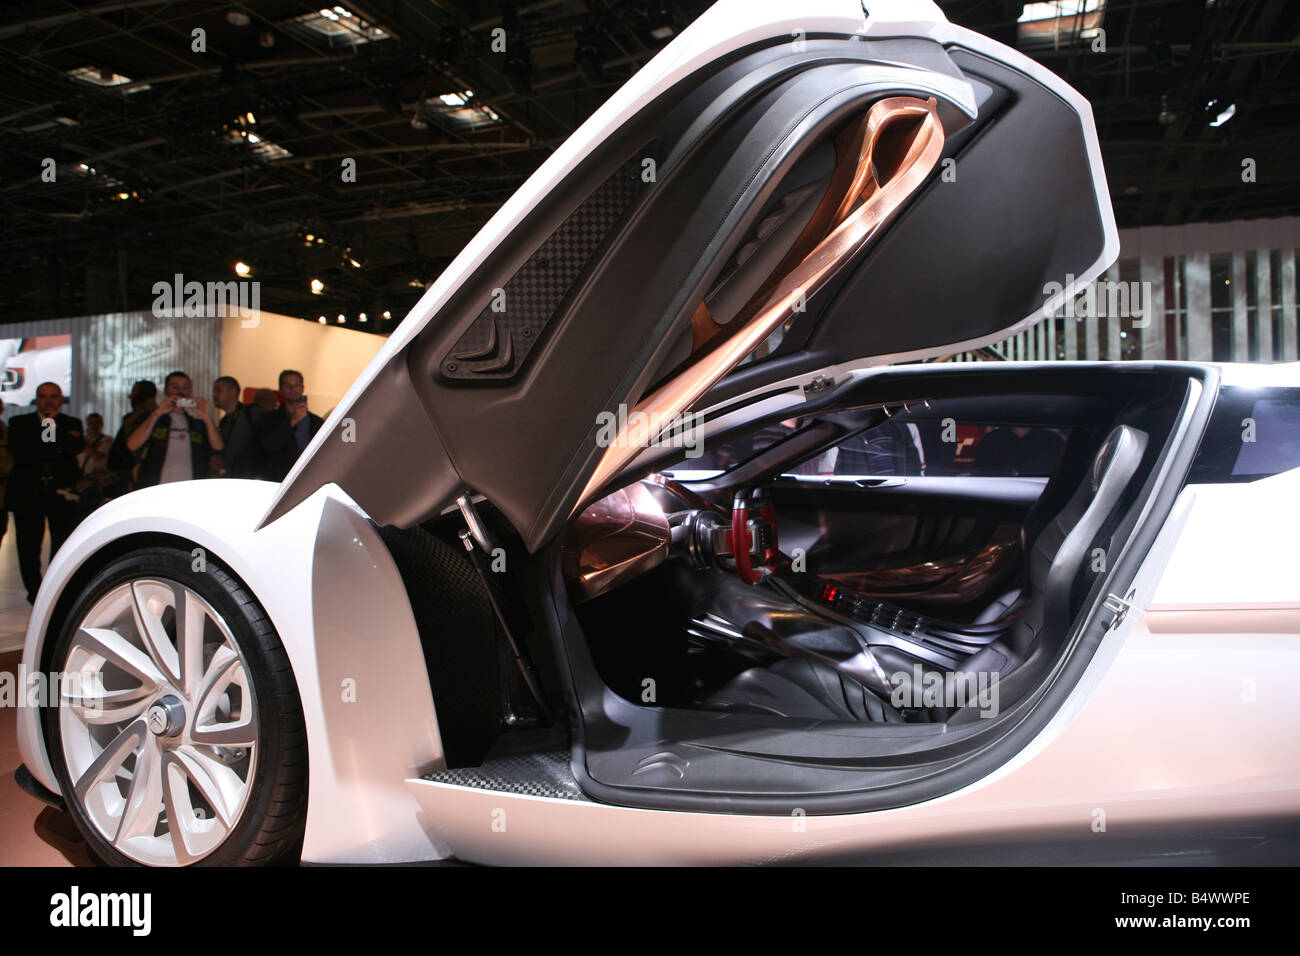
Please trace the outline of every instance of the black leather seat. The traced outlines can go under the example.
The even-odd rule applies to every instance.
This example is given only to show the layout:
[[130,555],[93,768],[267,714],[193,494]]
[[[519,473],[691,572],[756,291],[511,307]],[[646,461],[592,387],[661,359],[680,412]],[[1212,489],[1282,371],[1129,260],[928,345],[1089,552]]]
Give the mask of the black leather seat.
[[[1093,549],[1108,550],[1123,498],[1143,459],[1147,444],[1146,434],[1126,424],[1113,429],[1093,455],[1086,472],[1065,505],[1037,532],[1027,553],[1026,607],[1008,626],[960,662],[955,669],[965,674],[996,676],[999,681],[1018,667],[1047,634],[1063,640],[1093,578]],[[874,693],[847,671],[837,668],[821,654],[811,658],[792,645],[787,652],[795,655],[766,667],[749,668],[708,699],[707,706],[796,717],[836,720],[898,720],[898,714],[881,703],[879,686]],[[908,645],[867,627],[856,627],[856,633],[867,645],[892,687],[902,687],[901,698],[914,701],[910,688],[917,664],[925,675],[945,672],[904,649]],[[1001,595],[980,617],[993,619],[1006,612],[1011,595]],[[950,709],[940,709],[938,720],[951,716]]]

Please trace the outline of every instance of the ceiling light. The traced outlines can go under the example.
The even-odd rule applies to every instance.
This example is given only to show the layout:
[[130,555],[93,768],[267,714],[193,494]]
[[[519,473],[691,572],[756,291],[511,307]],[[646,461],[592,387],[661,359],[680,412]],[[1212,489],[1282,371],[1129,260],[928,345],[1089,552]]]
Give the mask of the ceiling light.
[[320,315],[317,321],[321,324],[327,324],[327,320],[324,315]]
[[413,278],[408,284],[409,287],[414,288],[424,288],[424,284],[423,281],[417,278]]
[[382,314],[383,319],[391,319],[391,311],[386,310]]
[[[67,75],[76,80],[100,87],[118,87],[132,84],[131,78],[108,69],[85,66],[66,71]],[[143,83],[125,92],[131,93],[150,88],[148,84]]]
[[252,269],[250,265],[242,261],[237,261],[234,267],[236,274],[242,277],[250,276]]
[[367,316],[365,312],[361,312],[358,317],[360,322],[367,322]]
[[387,39],[390,35],[382,28],[372,24],[343,6],[337,5],[332,8],[325,8],[281,22],[280,26],[289,32],[318,41],[323,41],[331,47],[340,44],[352,46]]
[[345,318],[344,314],[340,313],[337,317],[337,322],[341,324],[345,322]]
[[324,282],[318,278],[313,278],[310,283],[310,287],[313,294],[322,294],[324,290],[325,286]]
[[1235,103],[1230,105],[1217,115],[1216,119],[1210,122],[1208,126],[1217,128],[1223,125],[1235,116],[1236,109]]
[[247,13],[237,10],[228,10],[225,16],[227,22],[234,26],[241,27],[248,26],[251,21]]

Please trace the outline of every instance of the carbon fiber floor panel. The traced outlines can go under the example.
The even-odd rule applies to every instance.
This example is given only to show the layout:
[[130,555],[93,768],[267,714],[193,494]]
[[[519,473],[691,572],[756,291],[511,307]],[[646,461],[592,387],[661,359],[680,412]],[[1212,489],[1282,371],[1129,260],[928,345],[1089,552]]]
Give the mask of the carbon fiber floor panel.
[[479,789],[551,798],[590,802],[578,787],[570,768],[570,755],[565,750],[535,754],[507,756],[489,760],[479,767],[447,769],[424,775],[423,779],[434,782]]

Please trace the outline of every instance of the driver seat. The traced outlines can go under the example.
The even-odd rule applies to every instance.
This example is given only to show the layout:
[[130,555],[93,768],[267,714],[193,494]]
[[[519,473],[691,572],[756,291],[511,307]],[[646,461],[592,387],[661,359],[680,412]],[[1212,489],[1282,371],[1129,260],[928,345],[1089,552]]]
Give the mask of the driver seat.
[[[1143,459],[1148,442],[1145,432],[1122,424],[1111,430],[1094,455],[1082,480],[1065,505],[1037,536],[1027,559],[1028,606],[1004,636],[966,659],[958,669],[963,673],[987,674],[1000,680],[1022,662],[1045,636],[1063,639],[1087,594],[1093,548],[1109,549],[1122,500]],[[830,665],[825,659],[800,655],[744,671],[709,698],[705,704],[711,708],[841,721],[902,719],[892,707],[882,706],[879,697],[848,673]],[[892,647],[871,647],[881,668],[909,701],[913,668],[919,661]],[[861,627],[858,634],[869,647],[872,643],[871,628]]]

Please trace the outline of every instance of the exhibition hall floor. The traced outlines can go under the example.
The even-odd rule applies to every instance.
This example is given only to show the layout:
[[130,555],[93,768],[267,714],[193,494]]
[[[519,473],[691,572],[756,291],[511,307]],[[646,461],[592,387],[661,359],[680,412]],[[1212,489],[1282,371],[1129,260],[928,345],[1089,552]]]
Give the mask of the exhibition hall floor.
[[[71,819],[22,791],[14,781],[13,772],[21,763],[16,740],[17,708],[3,705],[0,709],[0,866],[65,866],[89,862]],[[0,546],[0,675],[16,675],[30,610],[20,578],[11,522]],[[0,676],[6,682],[14,678]]]

